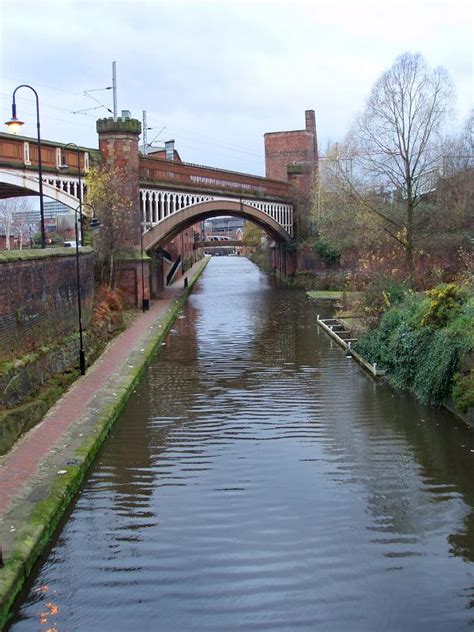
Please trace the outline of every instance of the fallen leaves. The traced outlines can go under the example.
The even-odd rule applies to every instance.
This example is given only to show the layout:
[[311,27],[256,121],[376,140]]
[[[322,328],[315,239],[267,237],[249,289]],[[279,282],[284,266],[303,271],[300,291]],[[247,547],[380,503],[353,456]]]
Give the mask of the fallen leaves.
[[[48,617],[57,615],[59,611],[59,606],[58,606],[52,602],[48,602],[46,605],[47,611],[41,612],[39,615],[39,622],[42,626],[48,624]],[[42,586],[37,588],[36,587],[35,592],[40,592],[44,593],[48,592],[49,588],[46,584]],[[58,632],[57,628],[54,626],[52,628],[48,628],[45,632]]]
[[51,615],[56,615],[59,611],[59,607],[51,602],[50,602],[46,604],[46,606],[50,612]]

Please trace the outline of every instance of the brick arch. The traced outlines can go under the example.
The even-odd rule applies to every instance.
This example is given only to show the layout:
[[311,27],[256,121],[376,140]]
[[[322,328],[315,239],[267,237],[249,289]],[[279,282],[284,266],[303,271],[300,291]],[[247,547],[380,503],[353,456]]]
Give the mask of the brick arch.
[[[39,183],[38,179],[21,173],[0,169],[0,198],[27,196],[39,195]],[[51,198],[63,204],[72,209],[77,209],[79,202],[78,198],[43,181],[43,192],[44,196]]]
[[244,202],[228,199],[230,200],[213,200],[201,202],[172,213],[163,219],[145,233],[143,239],[144,247],[146,251],[162,247],[184,230],[196,223],[212,217],[223,215],[237,216],[252,221],[261,227],[271,238],[280,243],[290,243],[292,239],[285,229],[266,213]]

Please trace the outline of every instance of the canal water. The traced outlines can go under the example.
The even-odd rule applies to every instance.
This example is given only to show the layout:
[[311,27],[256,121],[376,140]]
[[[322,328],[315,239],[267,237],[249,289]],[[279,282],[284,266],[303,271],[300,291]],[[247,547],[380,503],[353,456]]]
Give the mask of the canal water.
[[14,632],[49,630],[60,632],[93,631],[318,631],[446,631],[467,629],[473,621],[474,493],[474,443],[471,435],[447,413],[418,405],[409,397],[374,382],[315,325],[318,309],[301,291],[277,287],[244,257],[214,257],[104,447],[58,537],[30,585],[11,628]]

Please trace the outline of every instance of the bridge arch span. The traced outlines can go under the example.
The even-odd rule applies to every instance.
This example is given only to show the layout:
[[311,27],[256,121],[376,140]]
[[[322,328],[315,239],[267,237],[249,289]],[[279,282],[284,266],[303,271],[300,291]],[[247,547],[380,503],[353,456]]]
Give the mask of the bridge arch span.
[[145,232],[143,238],[144,248],[148,251],[162,247],[188,227],[196,223],[212,217],[226,215],[242,217],[257,224],[275,241],[281,243],[290,243],[292,238],[286,230],[276,221],[266,213],[243,201],[232,199],[215,199],[201,202],[187,207],[171,214],[161,220],[151,228]]
[[[27,196],[39,195],[39,179],[22,172],[11,170],[0,169],[0,198]],[[73,195],[50,184],[43,179],[43,195],[60,202],[70,208],[76,210],[79,204],[79,199]]]

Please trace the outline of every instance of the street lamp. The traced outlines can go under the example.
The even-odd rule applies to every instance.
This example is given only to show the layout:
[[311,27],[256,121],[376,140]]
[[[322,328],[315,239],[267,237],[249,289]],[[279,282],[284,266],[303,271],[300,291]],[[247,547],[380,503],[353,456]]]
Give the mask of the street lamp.
[[41,224],[41,248],[46,248],[45,224],[44,215],[43,192],[42,167],[41,150],[40,122],[39,107],[39,98],[37,92],[32,86],[25,84],[21,84],[15,88],[12,97],[12,118],[5,123],[13,134],[17,134],[24,122],[17,118],[15,96],[17,91],[21,88],[28,88],[33,91],[36,99],[37,131],[38,166],[39,180],[40,212]]
[[86,370],[84,346],[83,345],[83,336],[82,313],[81,287],[80,282],[79,244],[78,223],[77,213],[82,209],[82,203],[76,208],[74,209],[75,217],[75,246],[76,268],[76,285],[78,309],[79,337],[80,346],[79,349],[79,362],[81,375],[85,375]]
[[[78,220],[78,215],[82,210],[82,203],[80,203],[77,208],[74,209],[75,217],[75,247],[76,269],[76,285],[78,309],[79,339],[80,344],[79,349],[79,363],[81,375],[85,375],[86,369],[85,354],[83,342],[82,306],[81,288],[80,279],[79,245]],[[95,229],[100,227],[100,221],[94,216],[91,222],[91,227]],[[81,227],[81,234],[82,232],[82,225]],[[92,206],[88,204],[92,209]]]
[[81,168],[81,151],[77,144],[73,143],[69,143],[64,145],[62,149],[61,163],[58,167],[58,169],[64,171],[70,168],[66,161],[64,151],[69,147],[74,148],[76,152],[77,161],[78,183],[79,214],[79,220],[81,228],[80,233],[80,242],[83,246],[83,237],[82,214],[82,191]]
[[145,299],[145,292],[144,269],[144,254],[143,237],[143,233],[146,226],[146,222],[142,222],[141,227],[141,274],[142,296],[142,311],[144,312],[149,310],[149,298]]

